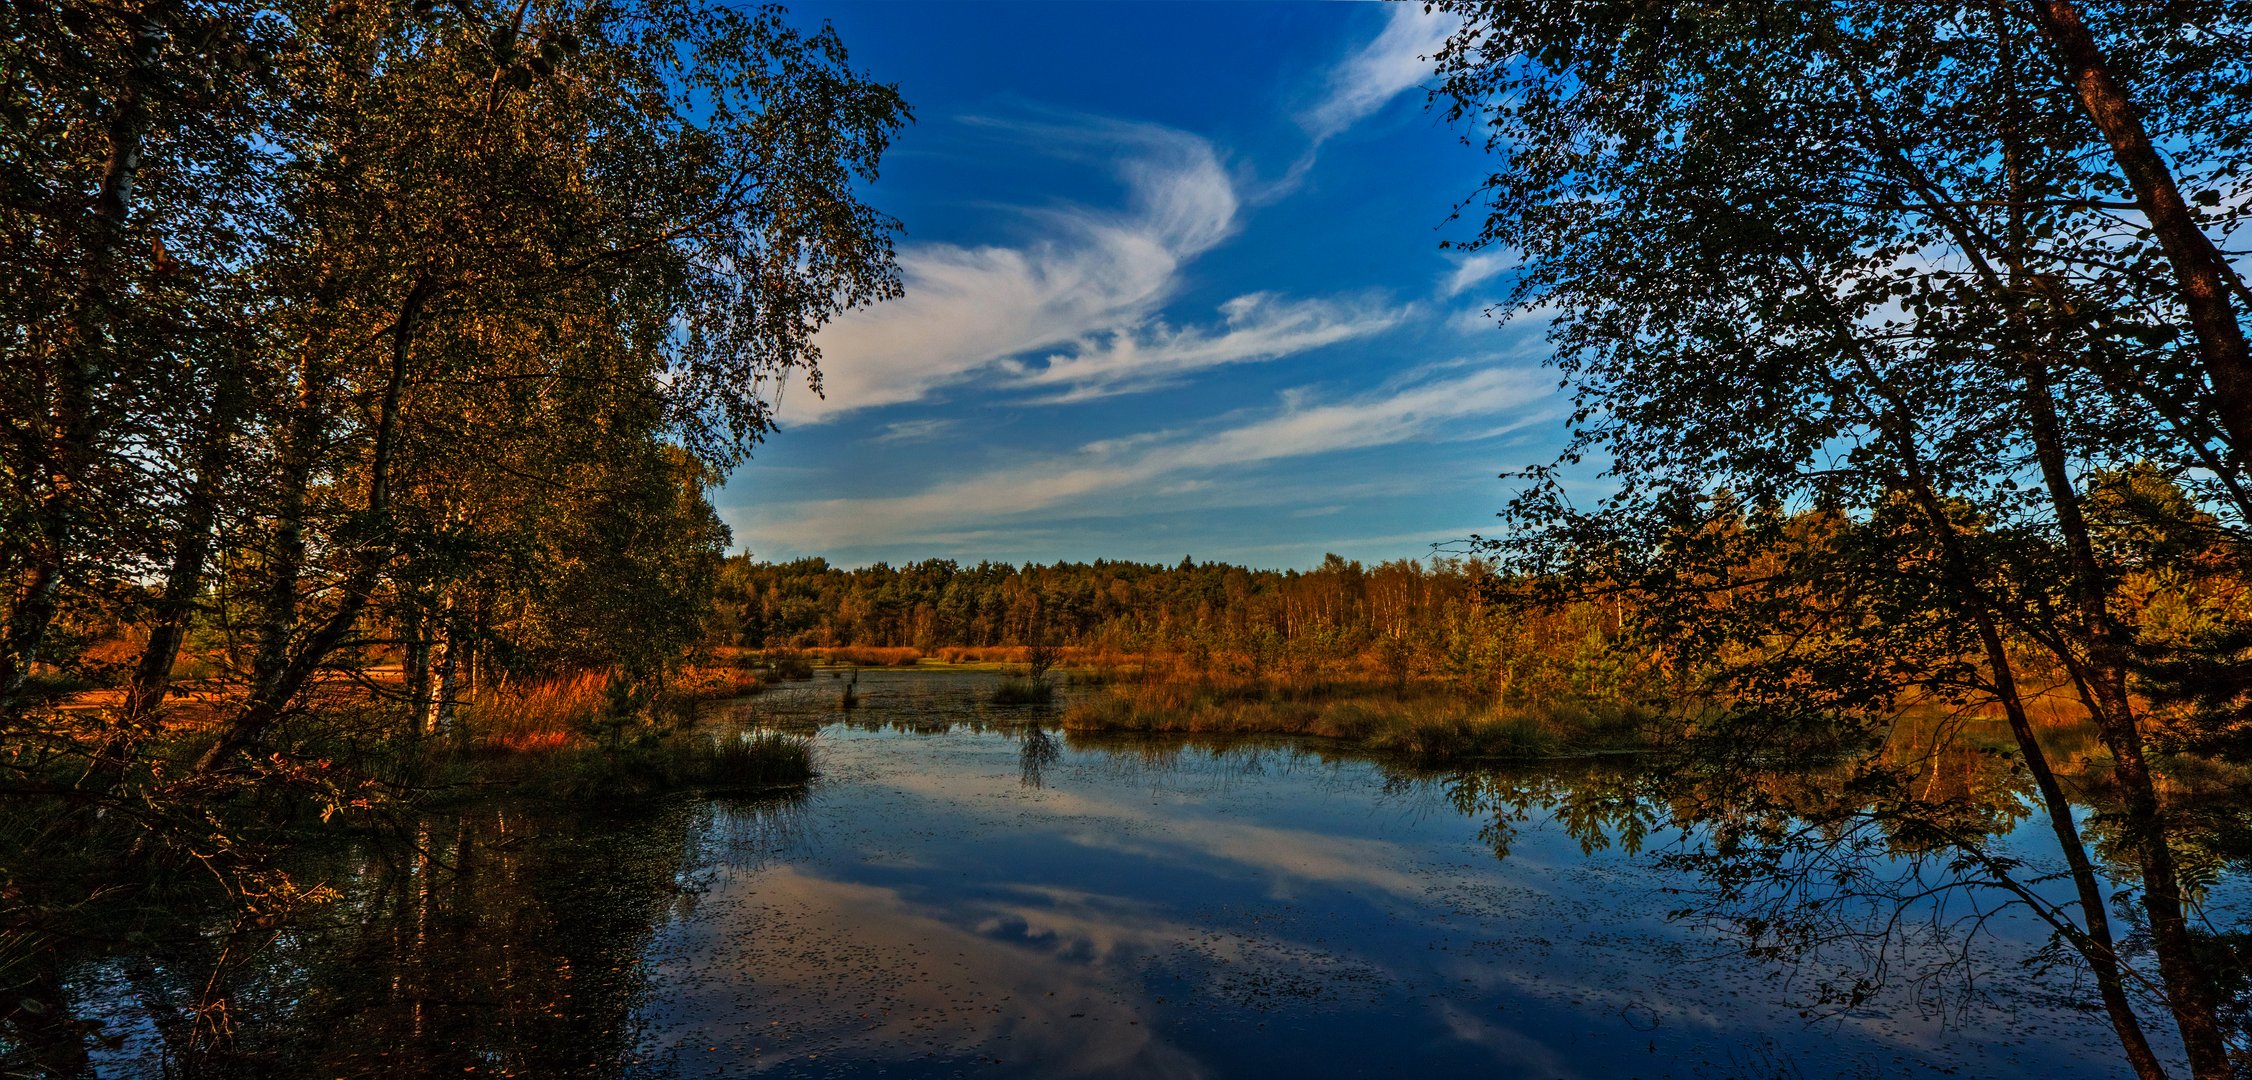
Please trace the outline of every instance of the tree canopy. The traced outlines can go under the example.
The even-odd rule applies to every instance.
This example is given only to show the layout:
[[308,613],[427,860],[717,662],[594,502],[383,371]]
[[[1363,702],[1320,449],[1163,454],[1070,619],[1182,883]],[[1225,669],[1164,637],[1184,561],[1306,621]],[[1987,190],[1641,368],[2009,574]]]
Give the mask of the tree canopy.
[[524,634],[507,648],[569,657],[656,650],[688,640],[725,536],[701,493],[772,428],[772,404],[788,380],[818,378],[815,332],[837,312],[896,293],[890,221],[858,195],[908,111],[896,91],[854,71],[834,34],[796,30],[779,10],[688,2],[243,5],[159,1],[12,9],[6,14],[7,346],[0,572],[9,584],[0,652],[0,714],[13,724],[37,705],[26,685],[40,669],[101,680],[72,634],[87,623],[144,613],[155,626],[136,669],[131,723],[149,718],[190,623],[227,628],[245,695],[221,751],[245,747],[325,665],[388,622],[419,641],[460,638],[467,606],[513,605]]

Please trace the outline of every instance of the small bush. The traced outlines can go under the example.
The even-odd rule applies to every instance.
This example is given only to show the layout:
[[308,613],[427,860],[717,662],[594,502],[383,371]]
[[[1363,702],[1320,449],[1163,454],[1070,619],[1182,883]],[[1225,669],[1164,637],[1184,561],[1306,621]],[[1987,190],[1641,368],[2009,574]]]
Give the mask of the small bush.
[[675,697],[690,700],[710,700],[750,696],[764,689],[766,680],[759,671],[739,666],[695,666],[684,669],[673,681],[669,692]]
[[1148,666],[1120,674],[1105,692],[1077,695],[1063,714],[1062,727],[1075,732],[1310,735],[1359,742],[1367,747],[1433,761],[1479,757],[1537,758],[1576,753],[1644,748],[1650,744],[1647,718],[1638,710],[1606,704],[1592,708],[1567,701],[1543,710],[1495,712],[1489,702],[1460,693],[1422,693],[1400,697],[1384,683],[1313,682],[1278,684],[1224,674],[1201,674],[1170,667]]
[[776,681],[800,681],[812,678],[813,670],[811,663],[803,654],[793,651],[768,652],[764,658],[768,674]]

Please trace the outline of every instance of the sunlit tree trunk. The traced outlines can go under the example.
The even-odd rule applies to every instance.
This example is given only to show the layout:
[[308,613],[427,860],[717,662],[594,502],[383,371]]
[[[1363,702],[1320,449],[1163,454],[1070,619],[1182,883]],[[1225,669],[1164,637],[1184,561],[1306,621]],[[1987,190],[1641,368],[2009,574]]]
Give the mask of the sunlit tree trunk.
[[461,618],[458,608],[458,596],[449,589],[444,604],[444,614],[438,622],[438,641],[439,659],[435,676],[436,689],[430,705],[426,729],[434,735],[442,736],[453,733],[457,698],[457,679],[461,669]]

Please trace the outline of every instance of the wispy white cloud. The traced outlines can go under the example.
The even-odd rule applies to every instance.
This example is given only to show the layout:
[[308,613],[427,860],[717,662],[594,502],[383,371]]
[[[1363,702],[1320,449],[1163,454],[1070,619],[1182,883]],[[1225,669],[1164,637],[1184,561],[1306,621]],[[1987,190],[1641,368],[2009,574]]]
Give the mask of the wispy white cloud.
[[825,397],[793,396],[784,416],[798,422],[822,422],[853,410],[925,400],[955,386],[976,383],[1029,393],[1028,405],[1080,401],[1174,385],[1201,369],[1276,359],[1383,332],[1397,325],[1414,310],[1373,297],[1291,298],[1261,290],[1221,304],[1213,324],[1175,326],[1157,313],[1176,292],[1185,265],[1226,239],[1238,226],[1242,201],[1217,149],[1201,137],[1155,125],[1079,117],[1072,124],[977,122],[1066,157],[1121,156],[1114,168],[1127,186],[1126,207],[1114,211],[1075,205],[1024,210],[1041,239],[1021,246],[909,245],[899,255],[905,296],[843,318],[821,333]]
[[1376,112],[1399,94],[1422,84],[1434,70],[1428,58],[1437,52],[1460,22],[1454,15],[1425,12],[1419,3],[1392,4],[1390,18],[1383,32],[1330,71],[1322,99],[1297,117],[1301,126],[1318,142],[1329,139]]
[[1247,416],[1217,430],[1157,432],[1088,444],[1069,455],[1001,467],[938,484],[918,493],[883,498],[818,500],[775,508],[776,518],[746,524],[756,544],[805,551],[876,534],[891,542],[919,541],[937,533],[961,531],[1041,510],[1098,515],[1146,511],[1209,486],[1207,477],[1223,473],[1240,480],[1251,467],[1274,461],[1419,441],[1489,437],[1547,418],[1554,410],[1546,376],[1518,365],[1426,372],[1367,394],[1325,401],[1303,391],[1287,395],[1278,408]]
[[1409,311],[1369,301],[1289,300],[1263,292],[1239,296],[1219,308],[1223,321],[1217,328],[1173,328],[1160,319],[1076,342],[1071,352],[1049,355],[1041,364],[1014,364],[1014,385],[1055,390],[1049,401],[1085,400],[1170,385],[1190,372],[1232,364],[1270,360],[1382,332],[1399,323]]
[[919,442],[939,437],[957,426],[957,420],[949,418],[926,418],[896,422],[885,425],[875,441],[881,443]]
[[[899,253],[905,296],[841,318],[821,333],[825,397],[793,396],[784,415],[800,422],[818,422],[850,410],[918,400],[1009,357],[1073,341],[1099,330],[1137,325],[1171,294],[1182,265],[1216,245],[1236,228],[1239,202],[1232,182],[1212,145],[1199,137],[1155,125],[1090,120],[1071,129],[1070,137],[1097,144],[1124,159],[1118,170],[1128,190],[1125,208],[1113,210],[1071,205],[1025,212],[1038,223],[1041,240],[1020,246],[908,245]],[[1044,142],[1060,137],[1044,128]]]
[[[1041,403],[1084,400],[1169,385],[1200,368],[1269,360],[1384,331],[1407,313],[1369,301],[1282,298],[1266,292],[1247,293],[1223,306],[1219,325],[1175,327],[1156,315],[1177,290],[1183,267],[1236,232],[1246,200],[1272,198],[1291,189],[1312,161],[1312,149],[1282,182],[1245,193],[1208,139],[1159,125],[1081,116],[1027,121],[974,118],[969,122],[1059,157],[1110,161],[1127,188],[1126,205],[1116,209],[1071,205],[1024,210],[1041,238],[1019,245],[909,244],[899,254],[904,296],[839,319],[821,332],[824,396],[793,395],[783,413],[787,420],[817,423],[854,410],[925,400],[947,388],[998,375],[1000,385],[1036,392]],[[1324,81],[1319,101],[1297,117],[1316,145],[1364,119],[1430,75],[1428,60],[1460,20],[1399,3],[1378,36],[1337,64]],[[1444,295],[1451,296],[1493,273],[1476,256],[1462,265]],[[1029,357],[1061,348],[1039,362]]]
[[1452,331],[1468,336],[1491,333],[1500,326],[1491,308],[1484,304],[1474,304],[1454,311],[1446,317],[1445,323]]
[[1326,535],[1311,543],[1303,539],[1235,548],[1244,557],[1283,553],[1300,561],[1295,565],[1311,565],[1316,559],[1316,552],[1356,552],[1410,545],[1426,548],[1412,556],[1418,558],[1433,557],[1428,547],[1461,540],[1475,533],[1491,533],[1494,524],[1489,520],[1469,523],[1374,535]]
[[1440,293],[1443,297],[1452,298],[1504,272],[1515,268],[1522,263],[1521,255],[1513,249],[1479,251],[1460,257],[1441,285]]

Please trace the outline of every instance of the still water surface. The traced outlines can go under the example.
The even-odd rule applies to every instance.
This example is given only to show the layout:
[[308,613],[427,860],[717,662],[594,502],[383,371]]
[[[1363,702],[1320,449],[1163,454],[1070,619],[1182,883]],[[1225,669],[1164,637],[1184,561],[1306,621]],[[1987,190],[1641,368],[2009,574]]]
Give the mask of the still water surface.
[[[330,873],[348,897],[321,924],[283,935],[238,980],[235,1070],[276,1075],[1037,1076],[2112,1076],[2123,1071],[2100,1015],[2067,1009],[2016,967],[2040,942],[2033,928],[2005,918],[1990,924],[1979,955],[1995,976],[1976,988],[1900,987],[1846,1018],[1804,1019],[1810,974],[1747,958],[1716,933],[1666,918],[1689,885],[1615,843],[1592,850],[1538,804],[1515,822],[1502,860],[1492,816],[1466,812],[1444,794],[1448,783],[1299,743],[1094,742],[1027,732],[1020,722],[1044,715],[981,705],[992,675],[869,671],[858,711],[840,716],[829,678],[728,706],[724,722],[815,730],[822,777],[799,799],[691,801],[603,814],[494,810],[432,827],[414,856],[339,853]],[[81,998],[123,1038],[101,1058],[107,1071],[128,1076],[164,1062],[165,1024],[145,1019],[167,973],[110,962],[79,977]],[[1632,767],[1580,763],[1517,774],[1552,786]]]

